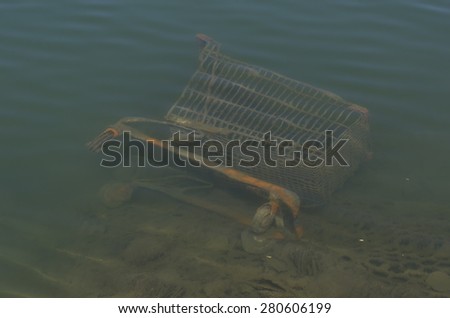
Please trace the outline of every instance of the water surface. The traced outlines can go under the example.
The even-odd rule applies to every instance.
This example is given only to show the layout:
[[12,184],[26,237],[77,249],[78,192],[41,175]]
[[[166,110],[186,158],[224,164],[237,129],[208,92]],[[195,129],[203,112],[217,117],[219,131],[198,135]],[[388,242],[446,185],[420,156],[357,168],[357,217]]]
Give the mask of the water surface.
[[[436,270],[450,275],[450,203],[448,195],[449,165],[450,43],[448,39],[450,7],[446,1],[323,1],[319,3],[302,1],[199,1],[194,4],[186,1],[42,1],[4,1],[0,3],[0,119],[2,172],[0,186],[0,294],[30,296],[357,296],[448,296],[448,292],[433,290],[429,278]],[[256,64],[330,91],[369,109],[374,157],[337,193],[325,208],[302,213],[301,220],[305,229],[304,240],[316,245],[312,249],[322,253],[323,268],[316,273],[305,274],[283,248],[283,242],[273,252],[280,263],[274,265],[263,255],[247,254],[242,248],[240,233],[244,228],[235,222],[150,191],[137,194],[130,203],[115,209],[103,206],[97,193],[104,184],[129,178],[132,172],[99,168],[99,156],[86,151],[85,144],[106,126],[124,116],[144,116],[161,119],[177,98],[196,66],[198,49],[193,36],[200,31],[223,43],[223,50],[234,57]],[[217,189],[215,200],[229,202],[230,208],[251,206],[250,198],[240,197],[233,200]],[[329,268],[337,261],[344,285]],[[280,287],[266,292],[261,282],[268,280]],[[154,170],[150,176],[165,174]]]

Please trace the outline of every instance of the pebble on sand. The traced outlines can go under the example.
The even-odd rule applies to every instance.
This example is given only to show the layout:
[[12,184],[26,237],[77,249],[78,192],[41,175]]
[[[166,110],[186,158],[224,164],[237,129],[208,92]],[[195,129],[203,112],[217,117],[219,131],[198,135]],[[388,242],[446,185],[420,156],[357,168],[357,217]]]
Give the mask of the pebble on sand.
[[440,292],[450,292],[450,276],[443,272],[439,271],[435,271],[430,274],[426,280],[426,283],[434,290]]

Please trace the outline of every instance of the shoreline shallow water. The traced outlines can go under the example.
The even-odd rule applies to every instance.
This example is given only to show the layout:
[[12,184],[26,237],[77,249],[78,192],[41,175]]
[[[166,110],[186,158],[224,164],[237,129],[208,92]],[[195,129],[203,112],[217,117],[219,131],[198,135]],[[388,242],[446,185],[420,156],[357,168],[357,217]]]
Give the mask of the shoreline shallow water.
[[[448,6],[442,1],[351,1],[301,4],[296,1],[262,2],[204,2],[202,6],[193,6],[183,1],[124,4],[120,2],[80,1],[64,5],[54,0],[30,1],[0,5],[0,119],[2,176],[0,182],[0,238],[0,296],[65,296],[82,297],[143,296],[226,297],[253,296],[448,297],[450,292],[435,283],[435,278],[450,274],[450,201],[447,192],[450,175],[448,159],[450,80],[450,48],[447,31],[450,27]],[[114,209],[103,206],[97,192],[106,184],[126,180],[132,172],[119,169],[110,170],[99,167],[99,157],[87,151],[84,144],[106,126],[125,116],[142,116],[161,119],[177,98],[196,67],[198,49],[193,35],[202,31],[218,40],[227,54],[332,92],[369,109],[374,158],[360,169],[332,198],[324,208],[302,211],[299,221],[305,229],[301,242],[277,242],[264,255],[244,252],[241,240],[242,226],[219,215],[190,206],[155,192],[141,191],[125,204]],[[257,202],[215,187],[209,195],[244,213],[253,209]],[[153,177],[166,173],[159,170],[144,171]]]

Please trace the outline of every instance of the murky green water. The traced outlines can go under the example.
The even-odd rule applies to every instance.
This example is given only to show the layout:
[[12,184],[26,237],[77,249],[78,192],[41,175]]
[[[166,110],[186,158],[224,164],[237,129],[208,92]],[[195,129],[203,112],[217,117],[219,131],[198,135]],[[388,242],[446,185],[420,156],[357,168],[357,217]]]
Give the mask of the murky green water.
[[[450,5],[445,1],[283,1],[196,1],[66,1],[0,1],[0,125],[1,136],[0,229],[0,296],[403,296],[449,296],[448,285],[440,288],[433,280],[437,271],[450,275],[449,125],[450,75]],[[300,216],[305,232],[302,242],[278,242],[263,254],[249,254],[243,250],[241,240],[242,226],[219,215],[190,206],[152,191],[141,191],[128,203],[118,208],[105,208],[98,196],[99,189],[106,183],[127,179],[131,172],[99,168],[99,156],[86,151],[85,144],[106,126],[124,116],[143,116],[161,118],[176,99],[196,67],[198,48],[193,36],[200,31],[223,43],[223,49],[232,56],[331,91],[368,108],[370,113],[374,158],[353,177],[325,208],[305,212]],[[233,196],[216,189],[208,195],[220,204],[234,210],[253,208],[250,198]],[[148,171],[152,179],[172,172]]]

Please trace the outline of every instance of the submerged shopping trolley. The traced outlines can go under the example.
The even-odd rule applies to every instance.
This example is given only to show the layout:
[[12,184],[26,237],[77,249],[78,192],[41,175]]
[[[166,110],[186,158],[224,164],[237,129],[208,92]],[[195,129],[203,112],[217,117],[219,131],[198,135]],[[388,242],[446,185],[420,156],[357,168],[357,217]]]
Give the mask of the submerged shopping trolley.
[[[162,140],[164,136],[155,136],[156,126],[166,126],[168,136],[190,136],[193,132],[203,143],[212,140],[225,144],[236,141],[241,145],[247,143],[247,152],[233,149],[231,162],[220,164],[202,157],[201,166],[222,178],[252,189],[265,196],[269,200],[255,214],[252,227],[255,232],[262,232],[270,227],[276,217],[282,217],[282,224],[290,233],[294,231],[294,221],[299,212],[301,202],[302,207],[317,206],[325,203],[333,192],[343,184],[369,155],[368,135],[369,131],[368,112],[365,108],[346,101],[331,93],[291,79],[271,71],[230,58],[220,51],[220,44],[200,33],[197,37],[201,45],[198,68],[179,98],[169,110],[164,121],[147,118],[123,118],[108,128],[88,145],[93,150],[100,150],[106,140],[119,137],[125,132],[129,132],[133,138],[148,142],[161,148],[169,148]],[[330,163],[326,158],[328,149],[322,145],[344,141],[339,153],[345,162],[334,160]],[[177,146],[169,150],[180,156],[195,162],[204,154],[201,147],[192,152]],[[271,147],[267,148],[265,143],[270,143]],[[265,161],[270,157],[270,165]],[[257,157],[261,160],[249,160]]]

